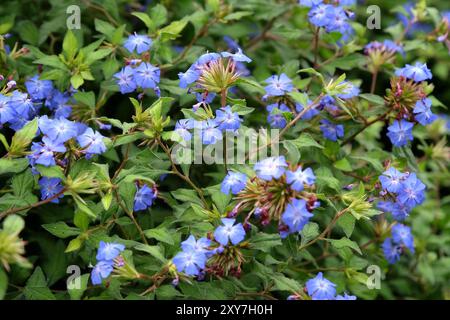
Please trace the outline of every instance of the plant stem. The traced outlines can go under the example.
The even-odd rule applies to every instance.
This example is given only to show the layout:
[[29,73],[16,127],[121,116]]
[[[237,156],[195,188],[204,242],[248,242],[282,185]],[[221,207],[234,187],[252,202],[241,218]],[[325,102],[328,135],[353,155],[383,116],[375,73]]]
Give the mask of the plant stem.
[[168,157],[171,164],[172,169],[173,173],[180,177],[182,179],[186,182],[193,188],[194,188],[197,193],[199,196],[203,204],[206,209],[210,209],[208,203],[204,197],[203,191],[193,183],[191,179],[186,175],[182,174],[177,168],[171,156],[170,151],[166,145],[159,139],[157,139],[158,146],[162,146],[161,147]]
[[137,221],[134,216],[133,213],[128,210],[125,205],[123,205],[122,201],[117,191],[117,189],[114,189],[115,198],[119,205],[122,209],[130,218],[136,227],[136,228],[138,231],[142,240],[145,244],[148,244],[148,242],[144,233],[142,229]]
[[60,196],[65,192],[68,190],[64,188],[59,192],[53,196],[44,200],[28,205],[23,207],[15,208],[10,209],[0,213],[0,220],[8,215],[16,213],[43,205],[48,203],[56,199]]
[[377,80],[378,74],[378,67],[377,70],[376,68],[372,74],[372,78],[371,87],[370,93],[373,94],[375,92]]
[[332,220],[327,226],[323,232],[315,238],[309,242],[299,247],[299,251],[300,251],[310,246],[320,240],[324,240],[327,235],[333,228],[338,219],[346,212],[347,212],[348,208],[346,208],[336,213],[336,214]]

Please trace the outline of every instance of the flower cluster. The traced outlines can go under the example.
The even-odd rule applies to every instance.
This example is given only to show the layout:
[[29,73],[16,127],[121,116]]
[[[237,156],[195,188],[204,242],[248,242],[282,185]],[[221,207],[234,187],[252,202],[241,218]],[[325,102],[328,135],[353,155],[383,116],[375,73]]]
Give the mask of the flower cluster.
[[379,202],[378,207],[385,212],[390,212],[395,220],[402,221],[406,219],[413,208],[421,204],[425,198],[425,185],[417,177],[415,173],[402,173],[393,167],[391,167],[382,174],[379,178],[381,184],[382,190],[380,194],[384,200]]
[[92,284],[97,285],[101,284],[103,280],[108,278],[113,271],[115,266],[119,267],[123,266],[124,262],[123,259],[120,255],[121,252],[125,250],[125,246],[123,244],[115,243],[111,243],[100,241],[99,247],[96,255],[97,263],[93,269],[91,273],[91,278]]
[[382,245],[382,249],[385,257],[389,264],[393,264],[399,260],[401,255],[405,250],[403,249],[407,248],[413,255],[415,250],[414,247],[414,240],[413,236],[411,232],[411,228],[402,224],[398,223],[393,226],[391,231],[392,237],[386,238]]
[[[127,61],[128,64],[117,73],[113,75],[122,94],[130,93],[140,88],[144,90],[147,89],[153,89],[159,95],[160,69],[149,62],[144,60],[141,58],[132,58]],[[152,41],[148,36],[133,34],[128,37],[124,44],[124,46],[128,51],[132,53],[136,50],[137,54],[141,54],[148,51],[151,47]]]
[[406,65],[405,67],[397,69],[395,73],[397,75],[391,81],[391,89],[388,91],[387,100],[394,114],[395,119],[389,127],[387,135],[390,139],[391,143],[396,147],[401,147],[413,140],[412,130],[414,126],[415,122],[419,123],[424,126],[430,124],[436,120],[437,116],[432,113],[431,108],[431,100],[426,97],[424,90],[424,81],[432,78],[432,75],[426,64],[422,64],[418,62],[414,65]]
[[296,166],[289,165],[283,156],[277,157],[270,157],[258,162],[254,165],[255,177],[250,179],[243,173],[229,171],[227,175],[222,182],[221,187],[221,191],[226,194],[233,193],[238,203],[229,214],[229,216],[236,216],[239,212],[248,208],[250,211],[247,217],[247,221],[253,215],[261,221],[262,225],[267,225],[272,219],[279,220],[279,227],[280,234],[283,238],[292,233],[297,233],[302,231],[304,226],[308,223],[313,214],[311,212],[320,205],[314,193],[309,191],[313,189],[316,178],[311,168],[304,168],[300,165]]
[[189,276],[196,276],[200,280],[204,278],[207,273],[219,275],[226,275],[231,272],[236,275],[240,274],[241,265],[244,260],[242,254],[239,250],[238,245],[244,240],[246,233],[242,223],[236,223],[236,219],[225,218],[221,218],[222,225],[217,227],[210,239],[206,238],[201,238],[197,240],[192,235],[186,240],[181,243],[182,251],[175,256],[172,261],[178,272],[183,272]]
[[201,121],[190,119],[181,119],[176,123],[174,132],[178,135],[185,141],[189,141],[192,139],[192,135],[191,131],[193,130],[195,135],[201,138],[202,143],[206,145],[215,144],[217,141],[222,140],[224,132],[236,133],[240,126],[243,120],[236,111],[235,113],[229,105],[216,110],[216,114],[214,118],[209,118]]
[[[319,272],[315,277],[306,281],[305,288],[308,295],[310,299],[315,300],[356,300],[356,296],[346,294],[345,292],[343,295],[336,295],[336,284],[332,282],[324,277],[322,272]],[[299,293],[288,297],[288,300],[298,300],[303,298]]]
[[336,1],[335,4],[327,4],[322,0],[299,0],[299,4],[310,8],[308,15],[309,20],[315,27],[322,28],[327,32],[339,32],[342,36],[341,40],[345,42],[349,41],[354,32],[353,28],[349,22],[354,16],[354,13],[344,7],[354,5],[356,1]]
[[240,47],[238,48],[236,53],[225,52],[217,53],[206,53],[202,55],[190,66],[186,72],[180,72],[178,76],[180,80],[179,84],[181,88],[185,88],[190,87],[190,90],[196,92],[203,92],[203,95],[197,96],[199,102],[204,101],[209,93],[220,93],[232,87],[241,75],[246,72],[240,67],[242,63],[248,63],[253,61],[243,53]]
[[[307,121],[316,117],[323,110],[332,117],[338,116],[342,110],[338,104],[351,99],[359,95],[360,89],[355,85],[348,81],[343,81],[336,85],[341,91],[333,96],[329,95],[324,95],[316,104],[308,98],[307,93],[302,93],[305,102],[302,103],[294,101],[289,97],[289,93],[296,91],[290,78],[286,74],[282,73],[281,75],[273,75],[265,80],[266,85],[265,90],[266,94],[262,98],[266,102],[269,98],[275,102],[265,106],[268,113],[267,121],[271,127],[281,129],[285,127],[292,115],[297,116],[301,115],[300,119]],[[323,134],[324,138],[334,141],[344,136],[344,126],[341,124],[336,124],[327,119],[325,113],[320,121],[321,124],[320,129]]]
[[28,93],[20,92],[19,90],[9,91],[16,86],[14,81],[8,82],[7,87],[3,90],[4,94],[0,94],[0,127],[8,124],[10,128],[16,131],[22,128],[26,123],[47,110],[50,111],[51,115],[56,118],[67,118],[71,115],[72,109],[69,103],[73,92],[61,92],[53,86],[52,80],[40,80],[37,74],[24,82]]

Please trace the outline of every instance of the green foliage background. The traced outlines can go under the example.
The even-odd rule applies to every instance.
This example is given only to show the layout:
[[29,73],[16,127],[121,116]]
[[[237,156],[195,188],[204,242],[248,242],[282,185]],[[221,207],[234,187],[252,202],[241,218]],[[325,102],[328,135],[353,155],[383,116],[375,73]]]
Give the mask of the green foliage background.
[[[358,135],[352,147],[343,148],[331,143],[313,144],[319,135],[308,123],[299,124],[287,139],[297,141],[302,161],[317,163],[318,187],[328,197],[342,192],[342,187],[356,181],[346,173],[372,177],[363,192],[370,193],[385,160],[391,159],[418,172],[428,189],[426,202],[414,210],[408,220],[413,230],[417,251],[390,268],[383,258],[373,222],[355,219],[350,215],[338,223],[333,239],[344,238],[343,243],[319,244],[298,252],[297,247],[315,237],[327,224],[335,211],[332,203],[322,209],[297,242],[291,237],[281,243],[275,227],[262,230],[253,228],[245,254],[248,258],[241,279],[231,277],[202,282],[181,282],[178,288],[163,280],[150,294],[140,295],[149,285],[144,281],[133,284],[114,278],[108,288],[92,287],[88,281],[89,263],[93,262],[99,240],[120,241],[133,251],[134,264],[145,274],[156,275],[178,251],[180,242],[190,234],[202,236],[214,229],[219,216],[229,209],[230,198],[217,192],[224,173],[220,166],[181,167],[197,185],[201,186],[209,202],[215,205],[217,212],[205,212],[200,199],[190,185],[173,174],[158,182],[162,197],[150,211],[135,215],[149,243],[142,242],[131,218],[121,210],[115,198],[107,195],[83,195],[87,205],[67,195],[60,205],[49,204],[21,212],[26,224],[20,236],[27,242],[25,255],[33,267],[13,265],[9,272],[0,268],[0,296],[9,299],[154,299],[192,298],[197,299],[272,298],[285,299],[288,295],[301,290],[306,280],[323,269],[340,291],[347,290],[363,299],[438,299],[450,297],[450,196],[449,152],[436,154],[436,145],[448,148],[444,119],[427,128],[416,128],[413,146],[391,152],[383,123],[377,123]],[[21,87],[27,77],[36,74],[38,64],[43,65],[44,76],[55,81],[60,88],[67,88],[69,83],[84,90],[76,98],[75,113],[77,120],[116,119],[111,148],[95,162],[103,164],[95,167],[88,161],[78,161],[71,170],[72,177],[86,180],[106,174],[105,182],[110,179],[126,155],[128,161],[116,179],[117,191],[128,209],[132,208],[134,192],[133,178],[155,180],[170,170],[167,156],[159,149],[139,148],[137,144],[149,138],[141,133],[129,134],[135,111],[127,96],[120,94],[111,78],[124,64],[122,43],[128,32],[147,31],[155,41],[151,51],[153,63],[161,67],[161,96],[174,99],[161,101],[163,117],[170,116],[172,126],[194,102],[194,98],[179,87],[177,73],[185,70],[205,51],[222,51],[227,49],[223,36],[227,35],[237,40],[254,62],[250,65],[252,81],[260,84],[270,75],[283,72],[292,77],[297,88],[318,92],[320,86],[313,76],[297,73],[298,69],[309,68],[313,60],[312,35],[306,16],[307,10],[296,5],[296,1],[257,0],[235,1],[149,1],[140,16],[130,14],[143,7],[140,2],[128,0],[37,0],[3,2],[0,7],[0,34],[11,33],[12,37],[6,40],[13,50],[25,46],[30,52],[17,58],[1,55],[0,74],[13,76]],[[320,47],[321,73],[328,76],[345,72],[348,79],[360,81],[362,92],[369,92],[371,76],[365,68],[361,48],[371,40],[397,37],[403,32],[395,14],[397,1],[368,1],[356,9],[356,40],[342,49],[337,57],[331,48]],[[400,66],[422,58],[433,71],[433,100],[436,113],[447,114],[450,103],[449,79],[450,55],[446,47],[422,33],[403,41],[408,53],[395,65]],[[24,157],[18,156],[11,165],[0,161],[0,212],[37,202],[38,188]],[[241,83],[233,99],[246,99],[246,106],[256,110],[245,116],[246,126],[265,126],[267,116],[260,86]],[[67,36],[66,9],[71,4],[80,5],[82,28]],[[367,4],[378,4],[382,11],[382,30],[365,29]],[[370,290],[365,286],[367,265],[380,265],[383,277],[381,290]],[[82,290],[66,290],[67,268],[71,264],[82,268]],[[450,9],[446,0],[427,2],[431,22],[441,11]],[[380,73],[375,94],[383,97],[393,70]],[[141,104],[147,108],[158,99],[154,94],[148,93]],[[76,53],[96,41],[98,47],[85,49],[87,55],[76,60]],[[345,131],[355,132],[360,126],[348,120]],[[63,66],[58,56],[61,52],[73,61]],[[42,175],[59,176],[60,172],[42,169]],[[322,40],[329,44],[337,41],[332,34]],[[4,131],[5,140],[11,141],[13,132]],[[6,154],[5,147],[0,145],[0,156]],[[326,251],[327,259],[316,261]],[[295,261],[295,266],[288,263],[291,256]],[[342,209],[342,203],[336,203],[337,209]],[[368,95],[373,103],[378,98]],[[311,134],[301,136],[306,129]],[[111,203],[105,210],[104,202]]]

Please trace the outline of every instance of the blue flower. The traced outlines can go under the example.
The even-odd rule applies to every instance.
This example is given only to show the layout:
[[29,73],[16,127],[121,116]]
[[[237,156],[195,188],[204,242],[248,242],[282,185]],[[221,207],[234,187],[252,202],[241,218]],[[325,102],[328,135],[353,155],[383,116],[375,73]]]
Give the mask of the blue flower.
[[400,256],[402,252],[402,247],[394,243],[393,242],[391,238],[386,238],[382,245],[382,247],[383,253],[385,257],[389,264],[393,264],[400,259]]
[[418,179],[415,173],[411,173],[406,180],[403,181],[398,193],[398,198],[399,202],[410,207],[411,208],[416,206],[422,203],[425,199],[425,190],[426,186]]
[[37,143],[33,142],[31,148],[32,154],[28,156],[31,165],[40,164],[46,166],[52,166],[57,165],[55,161],[54,156],[56,152],[65,152],[66,150],[65,146],[62,143],[56,142],[46,137],[42,138],[43,143]]
[[335,298],[336,290],[336,285],[330,281],[323,277],[322,272],[319,272],[315,278],[311,279],[306,282],[306,288],[309,296],[314,300],[331,300]]
[[240,47],[236,40],[235,40],[229,36],[224,36],[223,39],[226,43],[229,48],[235,51],[237,51]]
[[11,121],[15,117],[15,113],[13,109],[10,107],[9,102],[10,101],[9,97],[3,96],[5,95],[0,94],[0,124],[4,124],[7,122]]
[[414,240],[413,236],[411,232],[411,228],[405,225],[398,223],[392,227],[392,238],[395,243],[399,245],[403,245],[407,247],[413,254],[414,252]]
[[312,7],[308,14],[309,20],[311,23],[318,27],[326,27],[329,23],[330,25],[330,19],[333,18],[334,14],[334,8],[332,5],[324,4],[319,4],[319,5]]
[[50,95],[53,89],[53,86],[52,81],[48,80],[39,80],[39,77],[40,76],[36,75],[29,79],[30,80],[25,81],[25,86],[29,94],[33,100],[42,100],[46,98]]
[[210,62],[215,61],[221,58],[221,55],[213,52],[214,53],[206,53],[200,56],[194,64],[197,68],[201,67],[201,66]]
[[332,123],[326,119],[322,119],[320,122],[321,124],[320,128],[325,138],[332,141],[337,141],[338,138],[342,138],[344,135],[344,129],[343,125],[337,125]]
[[125,66],[127,67],[122,68],[120,72],[114,74],[114,78],[118,79],[117,84],[119,87],[121,93],[124,94],[132,92],[137,88],[137,85],[135,81],[134,74],[134,69],[129,66]]
[[97,253],[96,258],[99,261],[111,261],[115,259],[121,252],[125,250],[125,246],[123,244],[100,241],[99,246]]
[[344,295],[337,295],[335,299],[336,300],[357,300],[357,297],[352,295],[348,295],[347,293],[344,293]]
[[15,90],[10,97],[9,105],[11,109],[15,111],[15,113],[19,116],[21,116],[27,119],[35,115],[36,111],[35,107],[33,103],[26,93],[21,93],[20,91],[16,90]]
[[313,7],[323,3],[323,0],[299,0],[299,4],[302,6],[309,7]]
[[296,171],[292,171],[288,170],[286,173],[286,179],[287,183],[291,184],[291,188],[296,191],[302,191],[304,188],[305,183],[306,185],[310,186],[314,184],[316,178],[311,168],[307,168],[303,171],[301,166],[299,167],[298,167]]
[[139,35],[135,33],[131,35],[130,35],[124,43],[124,47],[131,53],[133,53],[135,49],[137,53],[140,54],[150,49],[152,45],[152,40],[146,35]]
[[[312,107],[302,115],[301,119],[305,120],[309,120],[311,119],[320,113],[319,110],[317,110],[316,106],[314,106]],[[304,109],[305,106],[299,103],[297,103],[295,104],[297,113],[301,113]],[[309,99],[308,98],[306,106],[310,106],[312,103],[313,102]]]
[[228,171],[228,173],[221,184],[221,191],[225,194],[229,194],[231,189],[232,194],[236,194],[243,190],[245,187],[247,179],[247,177],[245,174],[237,172]]
[[423,81],[428,79],[432,79],[432,74],[430,70],[427,66],[426,63],[422,64],[418,62],[417,61],[415,65],[411,65],[407,64],[404,68],[396,69],[396,73],[395,71],[396,76],[402,76],[408,79],[415,80],[413,81],[418,82]]
[[269,113],[267,120],[271,127],[280,129],[283,128],[287,125],[287,121],[283,114],[283,112],[290,112],[290,110],[284,103],[280,103],[280,104],[275,103],[267,106],[266,109]]
[[397,193],[401,186],[401,182],[406,176],[406,174],[402,173],[393,167],[390,167],[389,169],[384,172],[383,173],[379,178],[383,188],[390,192]]
[[216,117],[215,119],[218,124],[219,129],[222,130],[235,130],[239,129],[240,125],[243,120],[239,117],[238,113],[232,111],[230,106],[225,106],[227,107],[223,107],[220,109],[216,110]]
[[399,44],[391,40],[387,39],[383,41],[383,45],[386,51],[392,52],[395,53],[399,53],[404,54],[404,50],[402,46]]
[[54,119],[49,119],[46,117],[41,117],[39,120],[39,128],[44,135],[48,136],[52,140],[56,142],[63,143],[78,135],[78,128],[75,123],[64,118]]
[[192,137],[192,136],[189,130],[192,129],[193,129],[193,120],[191,119],[182,119],[176,122],[174,133],[175,132],[183,138],[183,140],[188,141],[190,141]]
[[337,95],[339,98],[344,99],[350,99],[359,95],[360,91],[359,87],[358,87],[350,82],[346,81],[345,81],[340,84],[344,84],[344,83],[348,86],[343,90],[344,92],[342,93]]
[[195,276],[199,275],[201,270],[205,268],[207,258],[205,254],[196,250],[190,250],[186,251],[183,251],[179,253],[174,257],[172,261],[176,267],[179,272],[184,272],[188,275]]
[[[41,200],[44,200],[52,197],[59,193],[64,189],[62,185],[61,184],[61,179],[57,178],[53,178],[43,177],[37,182],[40,186],[41,196]],[[59,203],[59,199],[56,198],[51,201],[53,203]],[[65,195],[61,194],[58,198],[62,198]]]
[[112,261],[105,261],[101,260],[103,261],[99,261],[93,269],[91,273],[91,280],[93,285],[98,285],[102,283],[102,280],[108,278],[110,274],[111,274],[113,270],[113,266],[114,262]]
[[151,206],[156,198],[156,195],[153,189],[150,188],[145,184],[140,188],[137,187],[137,191],[135,195],[134,202],[134,211],[137,211],[144,210]]
[[292,81],[286,74],[282,73],[281,75],[277,76],[278,75],[273,75],[265,80],[265,82],[269,84],[265,87],[266,95],[267,96],[281,96],[287,93],[292,91],[294,88]]
[[83,134],[77,137],[78,142],[82,148],[86,148],[85,151],[88,154],[101,154],[106,151],[106,147],[103,141],[104,137],[104,136],[99,133],[100,132],[95,131],[91,128],[88,128]]
[[137,85],[145,89],[150,88],[156,88],[160,80],[160,69],[146,62],[142,62],[134,71],[134,78]]
[[208,104],[212,103],[212,102],[216,96],[217,95],[213,92],[209,92],[205,91],[206,92],[197,92],[195,93],[197,101],[199,102],[203,102]]
[[252,60],[244,54],[243,53],[241,49],[242,48],[238,48],[236,53],[233,54],[228,52],[222,52],[221,55],[225,58],[229,57],[230,58],[236,62],[245,62],[250,63]]
[[282,215],[281,219],[283,223],[287,225],[290,233],[301,232],[304,227],[309,221],[313,214],[308,211],[306,207],[306,201],[302,199],[293,199],[292,202],[287,205],[285,210]]
[[187,71],[183,73],[183,72],[178,73],[178,76],[180,80],[179,86],[182,88],[186,88],[187,87],[192,83],[193,83],[198,80],[201,74],[201,72],[195,68],[194,67],[190,67]]
[[394,219],[398,221],[402,221],[406,219],[409,215],[411,208],[406,205],[402,204],[398,202],[384,201],[380,201],[377,206],[382,211],[387,213],[391,213]]
[[201,135],[203,144],[210,145],[210,144],[214,144],[218,141],[216,140],[220,140],[223,138],[222,133],[222,131],[218,128],[217,123],[214,119],[208,119],[210,120],[203,121],[201,124]]
[[286,161],[284,156],[277,157],[270,157],[258,162],[254,165],[254,169],[258,177],[259,178],[264,180],[269,181],[273,179],[279,179],[285,172],[286,168],[288,165]]
[[388,131],[387,135],[390,139],[391,143],[396,147],[400,147],[406,145],[408,142],[413,140],[412,129],[414,125],[413,123],[407,121],[402,119],[401,121],[396,120],[388,127]]
[[197,240],[195,238],[193,235],[190,235],[189,238],[182,242],[181,241],[181,246],[182,250],[186,252],[193,251],[207,255],[209,255],[211,250],[209,249],[210,245],[211,247],[212,241],[207,238],[203,237]]
[[228,245],[229,241],[234,245],[239,244],[245,237],[245,231],[242,223],[235,224],[235,219],[223,218],[221,220],[223,224],[215,229],[214,233],[214,237],[217,242],[224,246]]
[[414,108],[413,113],[415,114],[415,118],[420,124],[425,126],[426,125],[430,124],[433,122],[438,118],[437,115],[433,114],[431,110],[431,103],[432,105],[431,99],[427,98],[426,99],[420,100],[417,102]]

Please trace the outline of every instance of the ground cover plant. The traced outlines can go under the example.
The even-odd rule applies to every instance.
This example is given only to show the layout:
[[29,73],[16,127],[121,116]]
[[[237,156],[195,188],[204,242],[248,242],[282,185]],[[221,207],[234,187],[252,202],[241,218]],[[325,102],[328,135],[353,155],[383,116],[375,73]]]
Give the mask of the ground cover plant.
[[408,2],[337,0],[264,0],[146,1],[124,0],[26,0],[1,3],[0,17],[0,299],[234,299],[331,300],[380,299],[445,299],[450,297],[450,150],[447,139],[450,130],[448,76],[450,65],[450,9],[446,0]]

